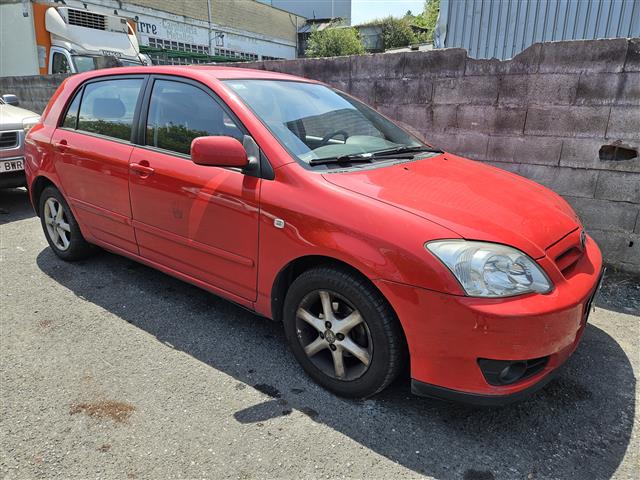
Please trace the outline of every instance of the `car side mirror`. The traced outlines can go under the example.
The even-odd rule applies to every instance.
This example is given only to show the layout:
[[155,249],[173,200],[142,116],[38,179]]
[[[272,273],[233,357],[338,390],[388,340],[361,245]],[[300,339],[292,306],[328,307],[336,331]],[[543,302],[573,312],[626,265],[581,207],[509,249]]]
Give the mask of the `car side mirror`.
[[198,165],[209,166],[228,167],[245,168],[249,163],[248,155],[244,147],[237,139],[227,136],[206,136],[195,138],[191,144],[191,160]]
[[3,94],[2,96],[2,100],[7,104],[18,107],[17,106],[19,105],[19,101],[17,96],[13,94]]

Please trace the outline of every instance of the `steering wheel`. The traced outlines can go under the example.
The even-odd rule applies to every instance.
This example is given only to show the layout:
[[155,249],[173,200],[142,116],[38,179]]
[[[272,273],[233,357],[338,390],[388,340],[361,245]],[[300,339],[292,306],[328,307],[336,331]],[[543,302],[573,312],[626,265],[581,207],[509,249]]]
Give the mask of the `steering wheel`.
[[329,140],[336,136],[336,135],[340,135],[344,136],[345,142],[349,135],[346,131],[342,130],[338,130],[324,136],[321,141],[321,146],[324,146],[328,144]]

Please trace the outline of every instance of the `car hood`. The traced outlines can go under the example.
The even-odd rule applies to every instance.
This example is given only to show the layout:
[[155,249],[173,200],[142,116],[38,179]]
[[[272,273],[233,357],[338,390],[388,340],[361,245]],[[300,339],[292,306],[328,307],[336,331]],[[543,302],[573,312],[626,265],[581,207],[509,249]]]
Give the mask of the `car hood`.
[[324,174],[324,178],[330,183],[394,206],[422,217],[447,228],[463,238],[507,244],[516,247],[534,258],[544,257],[545,249],[580,226],[579,220],[571,208],[561,197],[550,190],[522,177],[494,167],[452,155],[447,153],[407,163],[401,163],[386,167]]
[[40,116],[39,115],[31,111],[10,105],[4,104],[0,104],[0,130],[14,130],[23,128],[22,121],[27,118]]

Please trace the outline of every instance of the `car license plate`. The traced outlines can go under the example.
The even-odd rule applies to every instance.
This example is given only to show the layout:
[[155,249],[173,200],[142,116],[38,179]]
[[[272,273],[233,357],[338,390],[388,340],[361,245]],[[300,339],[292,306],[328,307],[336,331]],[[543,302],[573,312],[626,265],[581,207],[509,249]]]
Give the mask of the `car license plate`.
[[9,159],[7,160],[0,160],[0,173],[24,170],[24,159]]

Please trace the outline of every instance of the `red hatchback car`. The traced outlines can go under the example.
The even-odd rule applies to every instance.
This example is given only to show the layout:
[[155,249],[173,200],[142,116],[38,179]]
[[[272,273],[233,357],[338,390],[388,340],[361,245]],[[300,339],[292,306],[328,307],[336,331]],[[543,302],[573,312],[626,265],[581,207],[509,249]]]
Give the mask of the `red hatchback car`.
[[368,397],[387,387],[409,361],[413,393],[485,404],[500,404],[520,398],[546,384],[579,343],[602,270],[601,253],[567,203],[552,191],[514,174],[432,148],[358,100],[318,82],[277,73],[220,67],[136,67],[88,72],[65,80],[26,139],[26,167],[30,196],[52,250],[65,261],[87,257],[98,246],[146,264],[226,298],[282,323],[293,354],[312,379],[341,396]]

